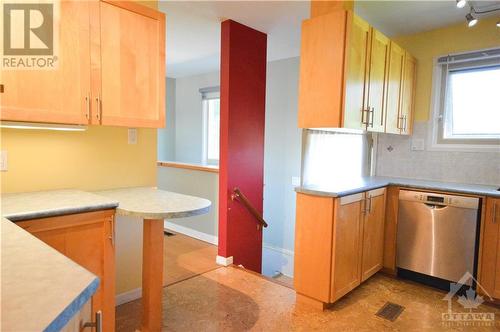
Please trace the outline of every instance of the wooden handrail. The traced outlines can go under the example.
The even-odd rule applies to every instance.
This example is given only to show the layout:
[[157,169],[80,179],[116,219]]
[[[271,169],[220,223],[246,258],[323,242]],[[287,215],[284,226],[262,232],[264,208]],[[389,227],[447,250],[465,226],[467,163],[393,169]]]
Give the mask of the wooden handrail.
[[233,193],[231,194],[231,198],[232,200],[237,199],[242,203],[253,216],[257,219],[261,226],[266,227],[268,227],[268,225],[261,215],[252,205],[246,196],[241,192],[239,188],[238,189],[237,187],[233,189]]

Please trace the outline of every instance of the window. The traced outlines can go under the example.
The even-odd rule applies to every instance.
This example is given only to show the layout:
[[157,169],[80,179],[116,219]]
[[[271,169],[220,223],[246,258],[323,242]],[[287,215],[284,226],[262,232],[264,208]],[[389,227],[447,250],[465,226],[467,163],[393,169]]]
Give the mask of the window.
[[495,49],[462,54],[446,56],[438,59],[436,83],[435,89],[438,100],[434,103],[436,126],[434,143],[442,146],[446,145],[475,146],[489,146],[493,148],[500,143],[500,49]]
[[203,162],[206,164],[217,165],[219,162],[219,147],[220,125],[220,104],[219,87],[208,88],[200,89],[202,96],[203,124]]

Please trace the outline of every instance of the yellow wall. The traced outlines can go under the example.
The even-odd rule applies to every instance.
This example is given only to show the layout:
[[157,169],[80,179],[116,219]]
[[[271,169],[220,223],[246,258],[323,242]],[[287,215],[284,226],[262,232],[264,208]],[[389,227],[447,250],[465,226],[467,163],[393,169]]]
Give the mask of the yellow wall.
[[432,83],[433,61],[435,57],[458,52],[489,48],[500,47],[500,29],[494,25],[498,20],[498,18],[481,19],[476,26],[472,28],[468,28],[464,22],[459,24],[426,32],[400,37],[394,39],[399,45],[408,50],[411,54],[417,58],[417,79],[415,109],[415,121],[425,121],[429,119],[431,99]]
[[76,188],[86,190],[94,190],[121,187],[136,186],[156,186],[156,129],[138,129],[138,143],[130,146],[127,141],[127,128],[90,126],[86,132],[71,132],[36,130],[4,129],[0,130],[1,138],[1,149],[8,151],[8,172],[1,172],[1,189],[2,193],[13,192],[20,192],[69,188]]

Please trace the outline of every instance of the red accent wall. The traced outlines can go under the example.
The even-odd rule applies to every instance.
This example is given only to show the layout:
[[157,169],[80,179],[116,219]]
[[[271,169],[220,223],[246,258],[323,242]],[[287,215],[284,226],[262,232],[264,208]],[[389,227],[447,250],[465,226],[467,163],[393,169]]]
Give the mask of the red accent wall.
[[222,22],[221,33],[221,83],[219,193],[219,256],[228,257],[233,256],[234,263],[260,273],[262,256],[262,229],[258,230],[256,221],[240,202],[231,200],[231,191],[237,186],[261,214],[263,209],[263,181],[266,69],[267,35],[231,20]]

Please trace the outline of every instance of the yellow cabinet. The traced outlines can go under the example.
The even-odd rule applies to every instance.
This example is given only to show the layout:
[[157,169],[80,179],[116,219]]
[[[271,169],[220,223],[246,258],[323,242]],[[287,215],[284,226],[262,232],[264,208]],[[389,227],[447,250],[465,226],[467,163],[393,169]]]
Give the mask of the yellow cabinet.
[[59,2],[60,11],[58,60],[55,69],[33,70],[1,70],[1,83],[3,88],[0,101],[1,109],[0,120],[30,122],[86,125],[90,124],[137,127],[163,127],[165,116],[165,14],[133,2],[119,1],[87,1],[69,0]]
[[92,318],[98,310],[102,312],[103,331],[115,331],[115,279],[114,216],[115,210],[104,210],[100,211],[46,218],[17,222],[16,224],[99,277],[99,286],[92,298]]
[[294,283],[299,302],[306,299],[308,303],[312,302],[322,307],[329,303],[333,303],[348,293],[382,268],[383,260],[385,213],[385,187],[364,193],[360,193],[338,198],[313,196],[301,193],[297,194],[297,206],[295,240]]
[[[500,198],[486,198],[486,209],[482,226],[482,236],[479,262],[479,283],[482,287],[478,290],[497,300],[500,300]],[[488,296],[485,297],[489,300]]]

